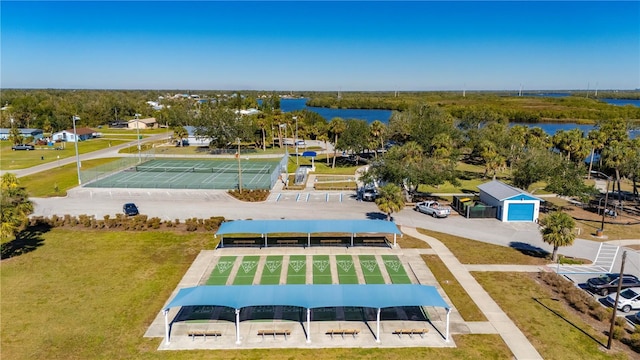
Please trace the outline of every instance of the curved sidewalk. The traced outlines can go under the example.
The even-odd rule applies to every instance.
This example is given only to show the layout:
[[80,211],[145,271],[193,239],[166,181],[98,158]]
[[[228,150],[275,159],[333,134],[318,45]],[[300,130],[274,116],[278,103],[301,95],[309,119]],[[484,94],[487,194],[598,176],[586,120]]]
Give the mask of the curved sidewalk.
[[516,358],[522,360],[527,359],[543,359],[541,356],[521,331],[482,287],[473,277],[464,265],[460,263],[450,250],[442,243],[436,239],[422,234],[414,228],[402,226],[401,229],[404,233],[427,242],[455,277],[502,338]]

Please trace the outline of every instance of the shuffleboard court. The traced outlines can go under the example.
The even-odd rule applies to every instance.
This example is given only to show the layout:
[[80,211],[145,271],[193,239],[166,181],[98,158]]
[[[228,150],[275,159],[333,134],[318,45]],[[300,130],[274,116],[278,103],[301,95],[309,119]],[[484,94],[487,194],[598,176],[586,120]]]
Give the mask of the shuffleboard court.
[[257,270],[257,266],[260,258],[259,256],[244,256],[234,280],[232,285],[252,285]]
[[267,256],[264,266],[260,282],[261,285],[279,285],[280,281],[282,266],[283,256]]
[[289,259],[288,269],[287,276],[287,284],[306,284],[306,255],[292,255]]
[[383,262],[393,284],[411,284],[411,281],[406,272],[401,262],[396,255],[382,255]]
[[329,256],[327,255],[313,255],[313,284],[332,284],[332,279],[330,267]]
[[358,280],[354,265],[353,258],[351,255],[337,255],[335,256],[338,274],[338,278],[340,284],[359,284]]
[[380,269],[377,261],[374,255],[359,255],[359,259],[360,265],[362,269],[366,284],[385,284],[385,282]]
[[221,256],[218,262],[211,273],[205,285],[226,285],[228,279],[234,264],[236,260],[236,256]]
[[99,179],[83,186],[90,187],[133,188],[203,189],[237,189],[241,178],[243,189],[271,189],[286,166],[286,158],[280,159],[241,159],[239,169],[238,160],[216,159],[160,159],[156,158],[127,168],[117,173],[103,176]]

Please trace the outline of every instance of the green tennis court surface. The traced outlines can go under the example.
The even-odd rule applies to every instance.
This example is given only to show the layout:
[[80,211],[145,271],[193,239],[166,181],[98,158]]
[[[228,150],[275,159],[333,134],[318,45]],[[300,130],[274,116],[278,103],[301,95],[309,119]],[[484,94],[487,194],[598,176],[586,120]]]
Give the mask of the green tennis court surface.
[[383,262],[393,284],[411,284],[411,281],[406,273],[405,269],[401,262],[396,255],[382,255]]
[[207,279],[206,285],[226,285],[229,276],[233,267],[233,265],[236,259],[236,256],[221,256],[218,262],[211,273],[208,280]]
[[332,284],[332,279],[330,267],[329,256],[327,255],[313,255],[313,284]]
[[255,275],[260,256],[244,256],[241,263],[233,283],[233,285],[252,285]]
[[288,269],[287,276],[287,284],[306,284],[306,255],[292,255],[289,259]]
[[[191,159],[157,159],[147,161],[114,174],[105,173],[103,178],[87,184],[86,187],[143,188],[209,189],[234,189],[238,187],[240,173],[237,160],[225,160],[217,159],[213,160]],[[270,189],[278,178],[281,159],[240,159],[242,186],[246,189]]]
[[339,283],[342,284],[359,284],[358,280],[354,265],[353,258],[351,255],[336,255],[335,257],[337,268]]
[[360,265],[362,269],[366,284],[385,284],[384,278],[383,278],[379,267],[374,255],[358,255],[359,259]]
[[279,285],[280,281],[282,266],[283,256],[267,256],[264,266],[260,283],[262,285]]

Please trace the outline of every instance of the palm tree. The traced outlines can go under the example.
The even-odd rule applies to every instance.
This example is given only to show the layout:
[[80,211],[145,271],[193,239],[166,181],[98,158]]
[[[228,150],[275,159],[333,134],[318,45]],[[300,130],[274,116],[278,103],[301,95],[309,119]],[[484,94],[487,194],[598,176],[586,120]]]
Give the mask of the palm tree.
[[20,186],[19,181],[15,174],[11,173],[6,173],[2,175],[0,188],[2,195],[0,198],[0,216],[1,220],[0,233],[1,244],[5,242],[13,236],[25,226],[27,222],[29,214],[33,213],[33,205],[29,199],[26,190]]
[[380,192],[378,197],[376,198],[375,202],[378,207],[378,209],[387,215],[387,219],[391,221],[391,214],[400,211],[405,205],[405,203],[400,187],[394,184],[390,183],[380,188]]
[[575,234],[573,230],[575,226],[575,222],[572,217],[561,211],[557,211],[550,214],[541,219],[539,223],[542,226],[540,230],[544,242],[553,245],[552,261],[556,261],[558,248],[561,246],[568,246],[572,245],[575,239]]
[[604,132],[598,129],[594,129],[588,133],[588,140],[591,147],[591,154],[589,163],[589,167],[587,177],[587,179],[590,179],[590,175],[592,170],[593,160],[594,155],[596,151],[600,153],[604,147],[606,142],[606,136]]
[[620,175],[620,171],[623,166],[631,154],[631,149],[627,141],[620,142],[622,141],[613,140],[602,152],[602,156],[604,160],[605,165],[611,168],[615,169],[616,181],[618,189],[619,194],[621,197]]
[[376,159],[378,154],[377,147],[379,141],[380,149],[384,149],[384,136],[386,128],[384,124],[380,120],[376,120],[370,124],[370,135],[372,139],[372,144],[375,144],[374,148]]
[[186,129],[181,126],[177,126],[173,128],[173,139],[179,142],[179,146],[183,146],[183,139],[187,137],[188,137],[188,133]]
[[334,135],[334,154],[332,168],[335,168],[335,165],[337,153],[338,136],[346,130],[346,122],[341,118],[337,117],[333,118],[329,124],[329,132]]

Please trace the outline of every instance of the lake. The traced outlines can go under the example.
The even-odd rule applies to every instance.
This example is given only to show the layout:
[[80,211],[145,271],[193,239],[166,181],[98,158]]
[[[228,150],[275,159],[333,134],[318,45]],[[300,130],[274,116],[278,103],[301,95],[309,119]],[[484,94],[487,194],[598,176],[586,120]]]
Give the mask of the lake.
[[[288,112],[305,109],[319,114],[329,121],[335,117],[339,117],[345,119],[361,119],[370,123],[375,120],[379,120],[384,123],[388,123],[390,117],[392,112],[389,110],[365,109],[335,109],[315,107],[309,107],[305,105],[307,100],[306,98],[300,98],[298,99],[281,99],[280,104],[282,112]],[[534,124],[524,123],[511,123],[510,126],[519,125],[542,128],[547,134],[552,135],[561,130],[567,131],[576,128],[578,128],[586,134],[595,127],[593,125],[588,125],[572,123],[538,123]],[[637,106],[640,106],[640,100],[600,99],[616,105],[625,105],[629,104]],[[630,138],[635,138],[639,134],[638,130],[630,133]]]

